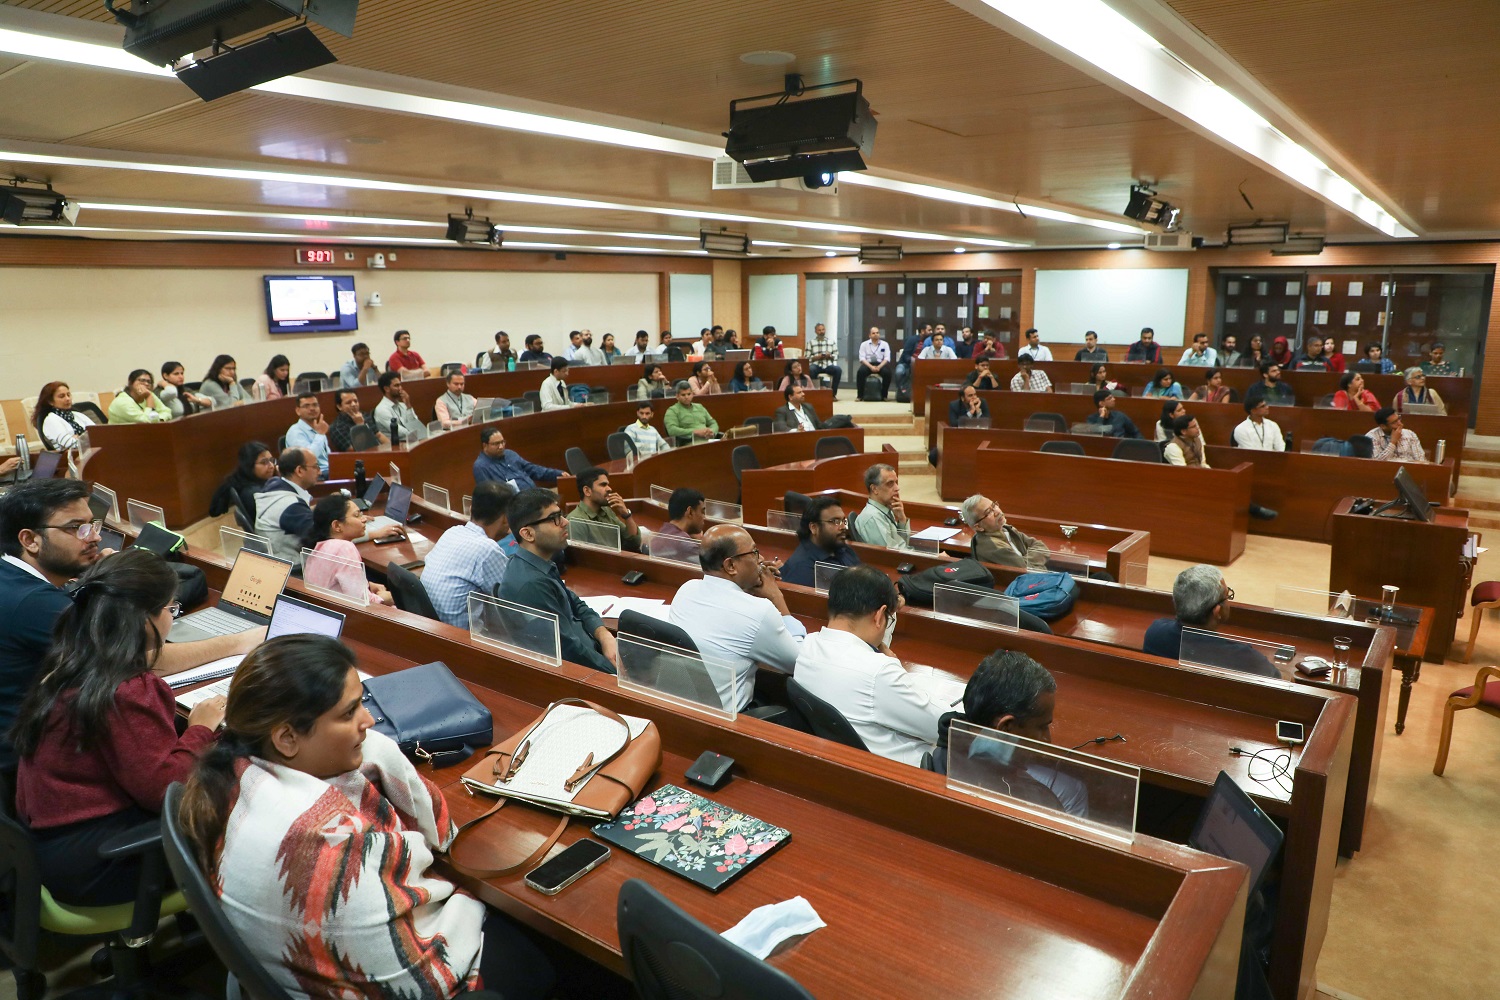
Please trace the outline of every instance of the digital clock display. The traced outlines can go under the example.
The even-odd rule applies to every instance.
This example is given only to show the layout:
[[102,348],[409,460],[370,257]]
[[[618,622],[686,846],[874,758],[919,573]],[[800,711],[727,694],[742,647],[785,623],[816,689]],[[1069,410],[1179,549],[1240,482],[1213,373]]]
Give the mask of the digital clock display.
[[299,264],[326,265],[335,263],[335,253],[333,249],[319,248],[297,248],[296,253],[296,261]]

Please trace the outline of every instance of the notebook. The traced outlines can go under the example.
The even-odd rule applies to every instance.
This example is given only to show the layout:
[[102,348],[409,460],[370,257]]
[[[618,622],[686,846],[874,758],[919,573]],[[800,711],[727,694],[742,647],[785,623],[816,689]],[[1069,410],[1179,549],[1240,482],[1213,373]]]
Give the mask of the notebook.
[[170,642],[185,642],[241,632],[269,623],[276,599],[283,589],[292,569],[292,563],[242,547],[237,556],[217,606],[192,613],[176,621],[167,637]]
[[616,819],[593,826],[594,835],[713,892],[718,892],[790,839],[790,832],[669,783],[642,797],[622,811]]

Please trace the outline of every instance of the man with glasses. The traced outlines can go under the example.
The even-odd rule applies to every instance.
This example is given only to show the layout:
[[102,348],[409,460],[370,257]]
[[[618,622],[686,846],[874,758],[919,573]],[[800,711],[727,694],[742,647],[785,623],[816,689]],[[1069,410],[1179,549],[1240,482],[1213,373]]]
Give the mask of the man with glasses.
[[[1234,593],[1216,567],[1200,564],[1184,569],[1175,579],[1172,593],[1176,618],[1157,619],[1147,629],[1142,646],[1145,653],[1175,660],[1180,658],[1184,626],[1212,634],[1216,626],[1229,622]],[[1276,667],[1254,647],[1245,642],[1213,635],[1193,635],[1191,652],[1195,661],[1267,677],[1281,677]]]
[[867,468],[864,478],[868,499],[866,506],[855,516],[851,525],[855,539],[871,545],[902,549],[908,548],[910,524],[900,497],[899,477],[895,468],[888,464],[880,463]]
[[555,482],[565,474],[562,470],[538,465],[526,460],[513,450],[508,450],[504,434],[498,426],[485,426],[480,430],[482,451],[473,464],[475,484],[488,481],[507,483],[519,493],[536,487],[539,482]]
[[754,701],[756,670],[758,662],[789,675],[793,671],[807,630],[789,611],[777,581],[779,566],[763,561],[751,535],[740,525],[722,524],[708,529],[703,536],[699,560],[705,576],[682,585],[670,603],[670,621],[687,632],[705,659],[729,665],[731,674],[716,671],[713,678],[723,707],[743,711]]
[[315,458],[310,450],[289,447],[282,452],[277,461],[278,475],[269,480],[263,489],[255,495],[255,533],[268,538],[273,556],[300,565],[302,547],[309,543],[313,532],[313,515],[310,489],[318,482],[319,472]]
[[316,394],[311,392],[302,392],[296,397],[296,409],[299,420],[285,433],[286,447],[307,449],[314,456],[320,479],[326,479],[329,472],[329,426],[321,411],[321,407]]
[[1424,464],[1428,461],[1418,436],[1414,432],[1404,428],[1401,414],[1392,407],[1384,407],[1374,414],[1375,427],[1366,434],[1372,444],[1372,459]]
[[1003,511],[997,503],[980,494],[975,494],[965,500],[961,509],[962,520],[973,532],[972,550],[974,557],[984,562],[1031,571],[1045,570],[1050,553],[1045,543],[1026,535],[1007,522]]
[[[0,497],[0,618],[6,625],[0,632],[0,767],[13,767],[15,760],[6,736],[15,720],[18,707],[50,650],[53,626],[71,599],[63,588],[107,552],[99,548],[101,522],[94,518],[88,502],[88,487],[75,480],[29,480]],[[264,640],[265,628],[255,628],[242,633],[187,643],[166,644],[153,670],[165,676],[230,655],[246,653]]]
[[[338,414],[327,433],[330,448],[341,452],[354,450],[352,437],[355,426],[366,426],[366,419],[362,411],[357,393],[352,390],[342,389],[335,391],[335,404]],[[388,435],[371,426],[377,440],[381,444],[387,445],[391,442]]]
[[597,614],[564,584],[554,558],[568,545],[568,522],[554,492],[535,487],[522,492],[511,501],[507,517],[518,545],[507,564],[497,597],[557,617],[561,658],[610,674],[617,673],[619,660],[616,639]]
[[848,520],[839,500],[834,497],[823,496],[812,499],[803,512],[798,532],[800,544],[781,569],[780,581],[810,587],[815,586],[816,563],[832,563],[845,567],[860,566],[860,558],[849,545]]

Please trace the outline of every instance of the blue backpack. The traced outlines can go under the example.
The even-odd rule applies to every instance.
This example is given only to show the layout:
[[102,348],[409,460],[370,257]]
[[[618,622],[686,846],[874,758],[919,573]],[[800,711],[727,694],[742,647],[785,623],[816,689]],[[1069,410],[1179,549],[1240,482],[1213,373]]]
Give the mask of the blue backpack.
[[1334,437],[1326,436],[1318,439],[1314,444],[1313,453],[1347,457],[1353,456],[1354,451],[1353,446],[1347,440]]
[[1049,622],[1062,618],[1070,612],[1077,598],[1079,589],[1076,580],[1067,572],[1029,572],[1021,574],[1006,587],[1004,594],[1018,599],[1021,610]]

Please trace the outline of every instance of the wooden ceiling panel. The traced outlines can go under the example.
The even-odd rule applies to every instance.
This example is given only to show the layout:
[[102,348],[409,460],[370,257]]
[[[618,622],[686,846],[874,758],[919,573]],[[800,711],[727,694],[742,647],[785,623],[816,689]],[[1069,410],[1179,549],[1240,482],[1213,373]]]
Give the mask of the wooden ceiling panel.
[[32,60],[0,75],[0,136],[40,141],[67,142],[79,133],[114,125],[138,129],[143,118],[187,101],[177,81],[151,79],[131,80],[129,86],[122,86],[119,76],[96,73],[81,73],[71,67]]

